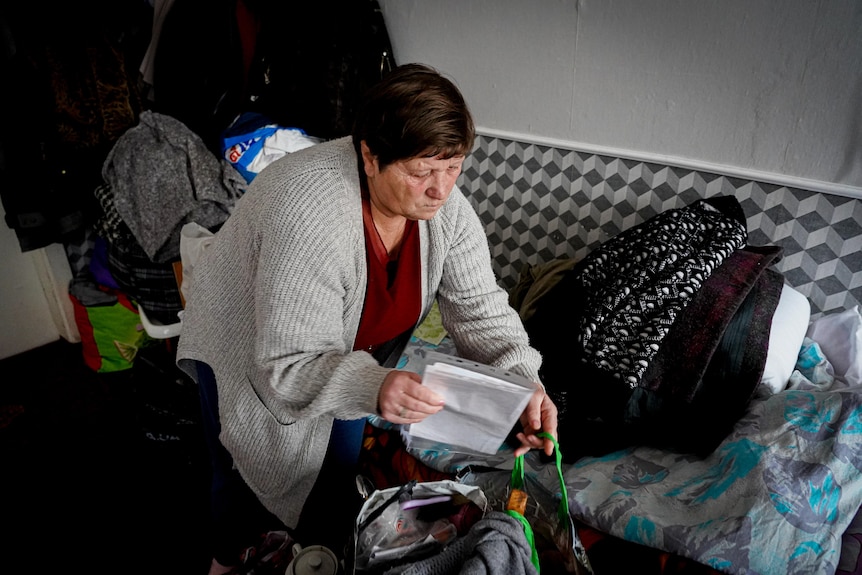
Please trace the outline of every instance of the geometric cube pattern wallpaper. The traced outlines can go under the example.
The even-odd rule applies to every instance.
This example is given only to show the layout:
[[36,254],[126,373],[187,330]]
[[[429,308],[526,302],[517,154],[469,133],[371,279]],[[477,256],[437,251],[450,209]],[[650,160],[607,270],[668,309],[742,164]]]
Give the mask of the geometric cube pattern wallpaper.
[[479,214],[487,231],[495,270],[504,288],[513,288],[523,267],[543,264],[557,258],[580,258],[609,238],[668,209],[685,207],[695,200],[731,194],[739,200],[746,214],[750,245],[780,245],[784,255],[774,268],[784,274],[785,282],[809,298],[813,320],[826,313],[848,309],[862,302],[862,200],[757,182],[716,174],[479,135],[457,183]]

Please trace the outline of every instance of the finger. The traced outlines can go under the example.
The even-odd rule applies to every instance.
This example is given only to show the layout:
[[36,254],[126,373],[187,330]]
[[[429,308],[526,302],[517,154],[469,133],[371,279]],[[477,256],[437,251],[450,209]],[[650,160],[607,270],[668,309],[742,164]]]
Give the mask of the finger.
[[406,393],[409,397],[419,403],[431,406],[442,406],[444,403],[444,398],[440,395],[427,387],[422,385],[412,386]]
[[521,445],[515,449],[515,456],[517,456],[525,454],[531,450],[543,447],[543,442],[537,437],[533,435],[527,435],[523,433],[519,433],[515,435]]
[[528,436],[523,433],[518,433],[516,436],[521,445],[515,449],[515,455],[516,457],[524,455],[534,448],[538,448],[542,446],[542,442],[535,436]]
[[538,390],[531,398],[528,404],[525,408],[520,418],[521,424],[525,431],[529,433],[538,431],[542,429],[542,415],[543,393]]
[[400,407],[403,408],[403,412],[399,410],[399,415],[403,418],[409,415],[411,419],[423,419],[438,412],[443,409],[443,405],[433,405],[404,396]]
[[542,429],[552,435],[556,440],[558,437],[558,411],[555,404],[547,396],[543,403],[542,416]]
[[542,407],[546,396],[543,390],[538,390],[533,396],[527,407],[528,411],[527,413],[531,427],[536,431],[542,430]]
[[422,421],[427,417],[442,410],[443,405],[431,405],[412,397],[405,393],[401,393],[395,399],[391,401],[390,415],[387,419],[396,423],[412,423]]
[[410,409],[403,406],[398,411],[396,423],[407,424],[417,423],[424,420],[428,415],[426,413]]
[[404,424],[412,422],[415,418],[413,417],[415,413],[404,405],[395,404],[391,409],[391,412],[386,417],[387,420],[393,423]]
[[544,440],[536,435],[532,434],[528,434],[523,432],[519,432],[516,436],[517,438],[522,444],[531,448],[539,448],[544,446]]
[[523,433],[518,433],[516,437],[519,440],[520,444],[515,450],[514,454],[516,458],[517,457],[524,455],[531,450],[531,446],[527,443],[526,438]]
[[442,396],[423,386],[414,386],[409,391],[405,391],[400,398],[400,402],[409,409],[426,415],[430,415],[439,411],[443,408],[444,402]]

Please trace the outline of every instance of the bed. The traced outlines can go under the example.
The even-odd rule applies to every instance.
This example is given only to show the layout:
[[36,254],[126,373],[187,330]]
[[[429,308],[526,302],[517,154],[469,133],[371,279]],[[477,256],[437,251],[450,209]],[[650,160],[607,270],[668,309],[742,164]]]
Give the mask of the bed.
[[[806,298],[781,281],[776,301],[770,304],[765,357],[759,368],[756,385],[728,426],[707,449],[689,451],[629,441],[624,445],[610,445],[600,455],[580,454],[581,445],[595,440],[589,435],[561,434],[560,451],[578,453],[564,464],[563,473],[570,513],[576,529],[575,546],[585,573],[620,573],[636,568],[642,573],[727,573],[740,574],[837,573],[844,575],[862,573],[859,548],[862,541],[862,336],[862,316],[858,307],[812,319]],[[378,468],[391,463],[393,475],[376,477],[377,482],[396,482],[409,476],[432,480],[449,475],[482,485],[494,496],[512,463],[511,449],[504,445],[495,456],[478,456],[450,446],[410,438],[409,431],[372,417],[366,437],[366,453],[372,453],[388,441],[386,459],[377,458]],[[402,359],[401,368],[422,372],[423,349],[457,353],[433,313],[414,335]],[[530,481],[552,496],[562,494],[553,466],[540,453],[530,452],[524,463]],[[572,264],[556,262],[549,269],[571,271]]]

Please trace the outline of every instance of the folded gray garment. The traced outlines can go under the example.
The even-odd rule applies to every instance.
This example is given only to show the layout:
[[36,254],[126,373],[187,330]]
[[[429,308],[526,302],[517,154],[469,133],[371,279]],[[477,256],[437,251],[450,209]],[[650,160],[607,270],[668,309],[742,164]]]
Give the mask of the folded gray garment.
[[532,549],[526,537],[523,526],[518,520],[503,512],[491,511],[473,525],[469,531],[438,554],[429,558],[399,566],[386,571],[386,575],[538,575],[538,571],[532,563]]
[[69,289],[69,293],[73,296],[85,307],[98,306],[106,306],[116,304],[118,300],[117,294],[102,290],[96,282],[89,278],[84,274],[79,274],[70,282]]

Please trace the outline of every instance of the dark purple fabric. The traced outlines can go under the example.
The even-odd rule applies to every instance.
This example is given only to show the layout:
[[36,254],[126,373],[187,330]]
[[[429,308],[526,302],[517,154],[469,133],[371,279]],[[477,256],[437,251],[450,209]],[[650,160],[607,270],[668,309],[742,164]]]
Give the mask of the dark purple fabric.
[[783,285],[783,275],[767,267],[779,258],[781,249],[771,248],[744,248],[727,260],[709,279],[672,327],[639,387],[629,399],[625,421],[632,429],[631,435],[652,445],[688,453],[706,455],[718,447],[747,408],[762,377],[767,355],[771,323]]
[[759,381],[765,362],[772,316],[775,311],[783,282],[781,277],[762,277],[764,271],[781,257],[782,249],[776,246],[758,247],[749,246],[735,252],[705,281],[702,287],[676,320],[666,336],[659,351],[645,372],[641,387],[687,401],[692,400],[723,337],[726,329],[749,293],[757,287],[760,296],[755,308],[757,321],[752,322],[748,336],[753,346],[745,349],[747,371]]
[[119,290],[119,286],[112,276],[108,266],[107,247],[107,242],[103,237],[96,236],[89,266],[90,271],[94,280],[100,285]]

